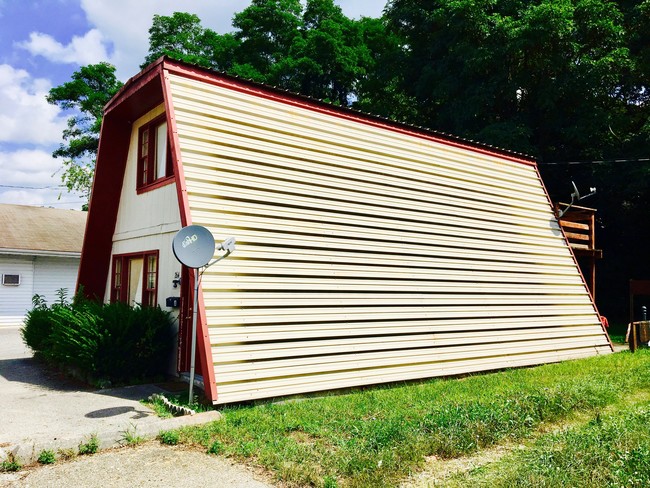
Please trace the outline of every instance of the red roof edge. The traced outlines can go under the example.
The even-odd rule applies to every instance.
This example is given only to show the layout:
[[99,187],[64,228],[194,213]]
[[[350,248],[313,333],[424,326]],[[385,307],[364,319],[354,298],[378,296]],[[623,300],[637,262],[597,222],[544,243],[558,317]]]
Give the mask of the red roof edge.
[[166,70],[186,77],[260,97],[345,119],[433,141],[454,147],[468,149],[478,153],[495,156],[523,164],[536,166],[536,161],[534,157],[494,146],[426,128],[398,122],[385,118],[345,107],[341,107],[305,96],[222,73],[162,56],[153,64],[162,63]]
[[100,300],[104,299],[110,264],[110,256],[112,248],[112,239],[116,224],[130,141],[132,122],[150,108],[162,102],[161,73],[162,58],[148,67],[138,75],[130,79],[120,91],[106,105],[101,129],[95,169],[77,284],[78,289],[82,288],[87,297]]
[[130,137],[130,125],[114,121],[111,115],[107,114],[102,123],[100,141],[85,233],[77,284],[78,289],[82,287],[85,295],[90,298],[103,301],[110,265],[110,257],[112,246],[112,239],[115,227]]

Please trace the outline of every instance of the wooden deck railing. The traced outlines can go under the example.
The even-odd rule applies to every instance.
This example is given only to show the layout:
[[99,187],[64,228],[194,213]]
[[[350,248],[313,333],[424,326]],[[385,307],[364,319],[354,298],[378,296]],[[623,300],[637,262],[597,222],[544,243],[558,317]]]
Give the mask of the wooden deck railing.
[[[559,220],[560,227],[561,226],[574,253],[583,266],[583,273],[592,294],[595,298],[595,259],[602,259],[602,250],[596,248],[595,237],[596,218],[595,220],[596,209],[577,206],[571,206],[562,216]],[[567,208],[568,204],[564,203],[560,203],[555,206],[558,213],[562,210]]]

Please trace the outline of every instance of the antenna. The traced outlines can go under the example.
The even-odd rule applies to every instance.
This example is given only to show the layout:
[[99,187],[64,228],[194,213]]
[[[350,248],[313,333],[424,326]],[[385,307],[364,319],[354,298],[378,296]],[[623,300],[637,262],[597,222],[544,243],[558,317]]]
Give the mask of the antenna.
[[[199,273],[199,269],[211,266],[231,254],[235,249],[236,241],[234,237],[229,237],[217,246],[213,235],[207,228],[197,225],[190,225],[179,230],[172,242],[172,251],[179,262],[187,267],[195,269],[194,278],[194,302],[192,314],[192,331],[189,388],[189,403],[192,403],[195,369],[196,343],[196,334],[198,307]],[[224,255],[213,260],[215,250],[225,251]]]
[[569,205],[564,209],[560,211],[558,215],[558,219],[562,218],[565,213],[577,202],[584,199],[596,194],[596,187],[590,187],[590,191],[587,195],[581,196],[575,182],[571,182],[574,190],[571,194],[571,201]]

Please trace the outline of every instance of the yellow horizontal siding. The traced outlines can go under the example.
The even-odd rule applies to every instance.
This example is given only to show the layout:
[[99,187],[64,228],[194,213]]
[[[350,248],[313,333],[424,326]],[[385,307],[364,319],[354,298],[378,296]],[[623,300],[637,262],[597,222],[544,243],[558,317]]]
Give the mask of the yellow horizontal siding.
[[220,403],[350,386],[541,363],[608,352],[610,348],[588,294],[534,168],[503,158],[415,137],[220,87],[169,75],[192,222],[209,228],[218,240],[231,235],[238,239],[235,254],[204,272],[202,285]]
[[301,377],[284,377],[272,380],[238,382],[219,385],[219,403],[226,403],[251,400],[262,397],[271,397],[301,393],[307,391],[316,391],[328,389],[334,385],[338,388],[342,388],[432,377],[454,375],[505,368],[519,367],[587,357],[596,354],[605,354],[610,352],[609,347],[599,347],[592,349],[572,349],[560,351],[536,353],[514,356],[503,356],[475,359],[466,359],[433,365],[429,364],[391,368],[379,368],[372,370],[349,371],[309,376],[311,388],[307,389]]
[[[496,336],[493,331],[464,332],[447,332],[431,334],[389,335],[338,338],[326,340],[310,340],[280,341],[256,343],[222,343],[212,349],[220,363],[225,363],[305,356],[316,356],[345,353],[384,350],[395,350],[449,346],[492,343],[504,344],[515,341],[573,337],[594,337],[593,327],[585,326],[576,327],[560,327],[521,331],[517,330],[502,331]],[[215,340],[224,340],[218,333]]]
[[315,340],[322,338],[334,338],[370,336],[382,337],[397,336],[405,337],[416,334],[440,334],[452,331],[473,337],[478,333],[485,332],[495,336],[495,330],[500,330],[498,335],[519,329],[527,329],[529,333],[534,334],[539,330],[555,327],[570,327],[586,326],[593,332],[593,317],[588,314],[571,316],[570,320],[571,326],[566,326],[567,316],[544,317],[538,316],[523,319],[519,317],[490,319],[488,327],[485,321],[465,318],[428,320],[416,319],[393,321],[350,321],[322,323],[316,328],[310,323],[297,323],[266,324],[259,326],[239,326],[227,325],[210,327],[211,343],[216,344],[232,344],[239,343],[243,345],[250,343],[293,341],[297,338]]
[[254,379],[265,379],[286,376],[298,376],[306,374],[319,374],[338,371],[365,370],[375,368],[396,367],[405,365],[409,366],[467,359],[522,354],[543,351],[555,351],[563,349],[588,348],[599,347],[599,341],[593,337],[574,337],[569,344],[567,340],[555,339],[510,343],[504,342],[481,344],[458,344],[451,346],[412,348],[406,352],[401,350],[369,351],[333,355],[323,354],[307,357],[295,357],[288,359],[237,362],[219,364],[215,369],[217,383],[224,383]]

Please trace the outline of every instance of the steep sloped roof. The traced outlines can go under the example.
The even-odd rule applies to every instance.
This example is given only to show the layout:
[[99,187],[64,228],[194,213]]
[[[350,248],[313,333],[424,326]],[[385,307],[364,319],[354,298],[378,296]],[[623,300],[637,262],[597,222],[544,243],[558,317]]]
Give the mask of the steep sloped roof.
[[7,204],[1,204],[0,209],[0,250],[23,251],[33,251],[63,253],[80,253],[83,242],[87,213],[82,211]]

